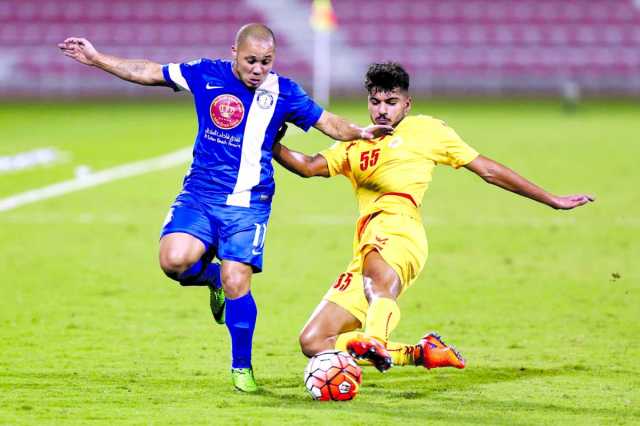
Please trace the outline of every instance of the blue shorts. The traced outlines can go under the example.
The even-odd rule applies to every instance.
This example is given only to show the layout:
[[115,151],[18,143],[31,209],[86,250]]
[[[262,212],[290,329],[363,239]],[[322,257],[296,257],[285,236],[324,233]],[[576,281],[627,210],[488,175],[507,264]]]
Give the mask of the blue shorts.
[[171,233],[180,232],[190,234],[204,243],[207,253],[213,258],[213,254],[221,260],[232,260],[251,265],[254,272],[262,272],[263,256],[267,226],[271,209],[269,204],[254,206],[249,208],[217,204],[210,204],[189,193],[180,193],[171,207],[166,219],[161,233],[161,237]]

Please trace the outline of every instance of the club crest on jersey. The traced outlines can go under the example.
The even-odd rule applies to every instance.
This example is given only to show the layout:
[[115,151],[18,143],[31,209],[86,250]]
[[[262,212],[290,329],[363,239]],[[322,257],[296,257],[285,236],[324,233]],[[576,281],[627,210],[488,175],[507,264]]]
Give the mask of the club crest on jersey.
[[237,127],[242,121],[244,117],[244,106],[240,100],[235,96],[228,94],[223,94],[216,97],[212,102],[210,108],[210,114],[213,121],[219,128],[227,130]]
[[269,109],[274,103],[274,98],[272,94],[267,91],[263,90],[261,90],[257,92],[257,104],[263,109]]

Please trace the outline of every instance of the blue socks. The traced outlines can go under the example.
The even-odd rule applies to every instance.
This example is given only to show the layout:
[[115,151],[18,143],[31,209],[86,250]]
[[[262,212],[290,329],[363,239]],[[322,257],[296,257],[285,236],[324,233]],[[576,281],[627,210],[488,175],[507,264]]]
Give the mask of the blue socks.
[[180,274],[177,278],[181,285],[186,286],[213,286],[217,288],[220,288],[222,284],[220,276],[220,264],[216,263],[205,263],[201,258],[189,268]]
[[225,321],[231,337],[232,355],[232,368],[251,368],[252,339],[255,327],[257,315],[257,307],[250,291],[248,294],[236,299],[226,299]]
[[[226,299],[225,306],[225,322],[231,338],[232,356],[232,368],[251,368],[252,341],[257,315],[257,306],[250,291],[245,295],[236,299]],[[221,289],[222,283],[220,272],[221,267],[219,263],[210,263],[201,259],[178,276],[177,280],[184,286],[213,286]]]

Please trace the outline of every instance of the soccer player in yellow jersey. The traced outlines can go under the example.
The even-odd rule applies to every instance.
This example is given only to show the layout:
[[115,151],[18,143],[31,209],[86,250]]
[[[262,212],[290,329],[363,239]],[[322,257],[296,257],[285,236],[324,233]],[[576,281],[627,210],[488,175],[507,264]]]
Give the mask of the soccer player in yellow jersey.
[[303,177],[344,175],[353,185],[358,202],[360,216],[356,224],[353,245],[353,258],[344,273],[340,274],[311,316],[300,335],[302,353],[310,357],[322,351],[332,349],[346,350],[359,359],[366,359],[382,372],[394,365],[416,365],[430,368],[450,366],[464,369],[465,360],[435,333],[426,334],[416,345],[389,341],[390,335],[399,322],[400,312],[396,301],[412,284],[423,268],[427,257],[427,241],[419,209],[435,166],[441,164],[472,171],[487,182],[557,209],[571,209],[595,200],[588,195],[555,196],[525,179],[510,169],[478,153],[461,139],[454,130],[438,119],[421,115],[408,116],[411,106],[408,74],[400,65],[393,63],[371,64],[366,75],[365,84],[368,91],[368,108],[372,122],[379,125],[392,125],[395,133],[378,139],[336,143],[330,148],[312,156],[293,151],[278,143],[274,147],[274,157],[281,165]]

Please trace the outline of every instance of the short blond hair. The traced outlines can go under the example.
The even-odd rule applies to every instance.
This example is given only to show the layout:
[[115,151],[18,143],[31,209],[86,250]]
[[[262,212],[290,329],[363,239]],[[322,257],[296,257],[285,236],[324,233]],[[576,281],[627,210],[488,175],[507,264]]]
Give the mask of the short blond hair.
[[270,28],[263,24],[259,23],[250,23],[241,27],[238,31],[235,38],[235,43],[236,47],[240,46],[243,43],[249,38],[251,38],[263,41],[268,41],[272,42],[275,48],[275,37],[273,32]]

